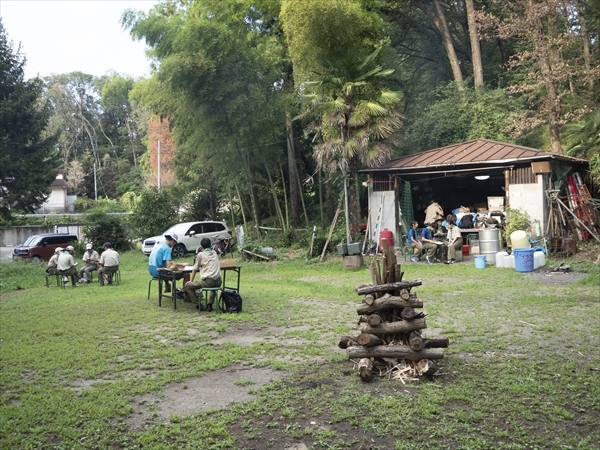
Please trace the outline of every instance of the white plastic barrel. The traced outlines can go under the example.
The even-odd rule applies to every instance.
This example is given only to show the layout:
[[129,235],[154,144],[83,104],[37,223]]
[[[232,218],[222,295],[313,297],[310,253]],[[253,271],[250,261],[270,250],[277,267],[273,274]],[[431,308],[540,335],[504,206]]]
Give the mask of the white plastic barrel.
[[510,238],[512,249],[519,248],[530,248],[530,243],[526,232],[522,230],[517,230],[510,234]]
[[545,254],[541,251],[536,251],[534,254],[534,269],[538,269],[539,267],[543,267],[545,264]]
[[514,269],[514,255],[510,254],[512,255],[508,255],[503,258],[503,267],[507,268],[511,268]]

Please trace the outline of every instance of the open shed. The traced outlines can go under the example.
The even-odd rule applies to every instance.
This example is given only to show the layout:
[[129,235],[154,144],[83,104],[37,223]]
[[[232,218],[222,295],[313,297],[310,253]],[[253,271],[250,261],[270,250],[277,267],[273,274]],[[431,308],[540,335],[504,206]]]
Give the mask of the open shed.
[[409,155],[390,161],[383,166],[362,171],[370,174],[368,185],[369,217],[368,229],[370,239],[377,240],[381,231],[386,229],[394,233],[394,244],[399,245],[397,237],[406,234],[412,220],[417,220],[422,227],[425,216],[425,210],[431,200],[436,200],[444,208],[444,215],[463,206],[475,212],[505,211],[507,206],[525,211],[543,234],[548,222],[548,189],[560,189],[567,175],[578,173],[583,177],[588,172],[588,162],[585,160],[538,150],[513,144],[478,139]]

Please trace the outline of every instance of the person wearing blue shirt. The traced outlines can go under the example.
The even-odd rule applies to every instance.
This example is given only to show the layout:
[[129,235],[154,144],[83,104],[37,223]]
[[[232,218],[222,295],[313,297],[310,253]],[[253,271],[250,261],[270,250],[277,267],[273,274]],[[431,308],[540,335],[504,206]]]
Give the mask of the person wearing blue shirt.
[[[171,248],[178,243],[178,237],[175,233],[171,233],[171,235],[165,235],[165,242],[160,242],[155,245],[149,256],[148,269],[150,274],[155,278],[159,277],[158,269],[165,268],[173,268],[177,267],[175,263],[172,262]],[[171,292],[170,282],[165,280],[165,293]]]
[[435,256],[437,251],[438,245],[437,241],[434,238],[434,236],[437,231],[437,222],[427,224],[427,227],[423,229],[421,236],[421,241],[426,252],[427,250],[426,259],[429,264],[433,264]]
[[420,241],[420,237],[418,229],[418,221],[411,221],[411,228],[408,232],[407,239],[407,245],[413,249],[413,256],[411,256],[411,261],[416,262],[420,261],[420,256],[423,249],[422,243]]

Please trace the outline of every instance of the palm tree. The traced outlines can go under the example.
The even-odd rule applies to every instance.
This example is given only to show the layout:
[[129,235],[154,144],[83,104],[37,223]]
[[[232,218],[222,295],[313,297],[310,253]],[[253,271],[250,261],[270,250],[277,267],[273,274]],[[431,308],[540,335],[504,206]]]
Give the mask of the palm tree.
[[323,73],[317,75],[318,80],[307,82],[302,87],[306,93],[301,97],[305,108],[298,118],[311,117],[313,120],[307,129],[314,132],[317,144],[314,148],[314,156],[319,169],[323,168],[333,173],[341,172],[344,183],[347,236],[348,243],[351,243],[349,212],[351,217],[352,231],[358,233],[359,203],[357,189],[351,190],[349,199],[347,187],[348,178],[356,180],[358,171],[362,166],[377,167],[389,160],[393,146],[397,141],[396,132],[401,125],[402,116],[395,108],[401,97],[400,92],[382,89],[383,80],[394,72],[390,69],[384,70],[376,61],[381,49],[379,46],[375,51],[363,58],[357,50],[349,50],[338,57],[330,60],[322,60]]
[[590,172],[591,176],[598,185],[600,185],[600,108],[589,114],[584,122],[570,123],[565,125],[563,135],[567,142],[567,148],[565,152],[568,155],[578,157],[587,158],[589,162]]

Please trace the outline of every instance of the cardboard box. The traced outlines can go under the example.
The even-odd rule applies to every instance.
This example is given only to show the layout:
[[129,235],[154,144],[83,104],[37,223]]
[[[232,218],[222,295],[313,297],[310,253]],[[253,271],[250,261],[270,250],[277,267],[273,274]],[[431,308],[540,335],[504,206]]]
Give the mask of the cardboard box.
[[533,173],[535,174],[546,173],[551,173],[552,171],[550,165],[550,161],[541,161],[539,162],[532,162],[531,164]]

